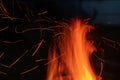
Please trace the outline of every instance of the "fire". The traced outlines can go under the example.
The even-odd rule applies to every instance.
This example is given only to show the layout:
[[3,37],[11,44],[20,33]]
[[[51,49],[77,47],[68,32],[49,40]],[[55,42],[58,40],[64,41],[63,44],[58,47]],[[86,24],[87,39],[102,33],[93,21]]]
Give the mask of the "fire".
[[94,28],[92,26],[88,25],[80,20],[78,19],[74,19],[76,20],[73,20],[70,26],[66,26],[69,28],[65,28],[61,30],[60,29],[61,35],[57,36],[54,41],[53,46],[49,51],[48,58],[49,62],[48,63],[47,80],[96,80],[96,76],[90,64],[90,60],[89,59],[93,51],[95,51],[95,47],[93,46],[92,42],[86,39],[86,36],[89,31]]

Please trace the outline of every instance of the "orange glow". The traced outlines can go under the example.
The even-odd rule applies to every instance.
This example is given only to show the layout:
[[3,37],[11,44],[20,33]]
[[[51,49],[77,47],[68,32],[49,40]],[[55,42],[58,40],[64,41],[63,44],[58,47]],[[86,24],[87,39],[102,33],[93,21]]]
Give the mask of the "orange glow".
[[76,20],[73,20],[70,26],[66,26],[69,28],[65,28],[61,30],[62,34],[55,37],[54,44],[52,48],[50,48],[48,56],[48,61],[49,59],[48,65],[47,80],[96,80],[96,75],[94,73],[92,68],[90,64],[90,60],[89,59],[93,51],[95,51],[95,47],[93,46],[92,42],[87,40],[86,37],[87,33],[92,29],[93,29],[93,27],[84,23],[80,20],[78,19],[74,19]]

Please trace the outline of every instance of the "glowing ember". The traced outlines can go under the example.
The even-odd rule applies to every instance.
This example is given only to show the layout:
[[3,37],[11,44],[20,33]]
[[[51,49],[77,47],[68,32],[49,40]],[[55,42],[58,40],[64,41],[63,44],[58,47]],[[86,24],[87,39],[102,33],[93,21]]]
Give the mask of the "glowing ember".
[[70,26],[66,26],[69,28],[66,28],[62,29],[61,33],[62,34],[56,37],[55,38],[54,44],[52,48],[50,48],[48,57],[49,55],[48,61],[49,59],[48,65],[47,80],[96,80],[96,76],[93,71],[91,67],[89,57],[90,59],[91,54],[95,49],[95,48],[92,44],[92,42],[88,41],[86,38],[87,33],[92,29],[93,29],[93,27],[88,25],[84,23],[78,19],[75,19]]

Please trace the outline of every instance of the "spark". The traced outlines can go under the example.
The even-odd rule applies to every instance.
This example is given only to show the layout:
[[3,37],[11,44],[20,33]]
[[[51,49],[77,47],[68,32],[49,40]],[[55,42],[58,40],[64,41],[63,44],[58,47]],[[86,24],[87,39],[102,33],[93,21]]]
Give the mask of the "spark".
[[0,31],[2,31],[8,29],[9,27],[8,26],[2,29],[0,29]]
[[13,42],[9,41],[2,41],[5,43],[10,44],[14,44],[22,41],[24,40],[18,40]]
[[42,15],[47,13],[49,11],[44,11],[40,13],[38,13],[38,15]]
[[100,37],[102,38],[104,43],[113,48],[117,50],[119,50],[120,46],[120,43],[118,42],[105,37]]
[[7,75],[7,73],[0,71],[0,74]]
[[43,65],[47,65],[53,62],[55,62],[61,57],[65,55],[63,54],[57,57],[56,56],[48,62],[45,64]]
[[33,52],[32,56],[36,56],[35,55],[39,49],[44,40],[42,40],[36,45],[38,45],[34,52]]
[[0,55],[0,59],[4,54],[4,52],[3,51]]
[[32,71],[39,67],[40,66],[36,66],[30,69],[20,73],[22,75]]
[[4,64],[0,63],[0,66],[2,66],[6,68],[10,68],[10,67]]
[[23,54],[12,63],[9,67],[10,68],[18,62],[27,52],[28,54],[28,50],[26,50]]
[[25,29],[22,31],[17,31],[17,28],[18,26],[15,27],[15,32],[18,33],[24,33],[29,31],[38,30],[43,31],[47,30],[52,31],[56,28],[65,28],[61,25],[56,25],[58,26],[53,26],[46,28],[29,28]]
[[39,62],[47,60],[48,59],[37,59],[39,60],[35,60],[35,62]]
[[0,8],[4,15],[8,17],[10,17],[7,15],[9,15],[8,11],[6,9],[3,4],[2,0],[0,0]]

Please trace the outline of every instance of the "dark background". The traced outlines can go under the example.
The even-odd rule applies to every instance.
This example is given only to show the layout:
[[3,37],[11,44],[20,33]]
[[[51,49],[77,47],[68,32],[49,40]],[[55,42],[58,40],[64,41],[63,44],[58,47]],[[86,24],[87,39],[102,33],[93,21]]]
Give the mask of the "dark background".
[[[33,30],[22,33],[16,33],[15,31],[15,27],[18,26],[18,31],[21,31],[25,29],[32,28],[47,27],[51,25],[57,25],[53,23],[55,22],[54,21],[36,22],[37,20],[46,19],[48,19],[46,17],[57,20],[58,21],[67,20],[68,22],[73,18],[79,17],[83,21],[89,18],[91,19],[87,22],[93,25],[97,29],[93,33],[93,38],[95,42],[96,47],[98,48],[98,52],[93,54],[95,54],[99,57],[100,57],[105,60],[103,62],[97,58],[96,59],[95,55],[92,56],[93,60],[93,64],[96,71],[96,74],[99,74],[100,66],[100,62],[102,62],[104,66],[102,75],[103,79],[104,80],[119,80],[120,78],[120,68],[119,70],[120,64],[120,36],[119,38],[120,32],[119,33],[120,27],[120,11],[119,9],[120,5],[120,1],[116,0],[90,0],[92,1],[86,0],[1,0],[3,3],[4,7],[7,11],[9,13],[7,17],[5,13],[1,7],[0,13],[1,15],[0,22],[0,30],[8,26],[9,28],[2,31],[0,31],[0,53],[1,55],[3,51],[5,53],[4,54],[0,59],[0,80],[45,80],[46,78],[46,70],[47,66],[43,64],[47,63],[47,60],[44,60],[39,62],[35,62],[36,60],[43,59],[47,59],[47,53],[48,48],[49,44],[52,41],[51,36],[53,33],[49,31],[43,31],[41,34],[39,30]],[[36,48],[31,48],[35,45],[42,40],[43,38],[45,42],[43,43],[38,51],[35,56],[31,56],[35,49]],[[29,52],[22,57],[21,59],[10,68],[3,66],[5,65],[9,66],[11,64],[23,54],[28,48]],[[27,73],[23,74],[21,74],[22,72],[30,69],[36,67],[34,66],[38,66],[37,68]],[[15,43],[6,43],[3,41],[7,41],[14,42],[19,40],[23,40],[21,42]],[[43,12],[47,10],[47,13],[42,15],[38,15]],[[9,17],[13,17],[14,19],[9,18]],[[101,49],[105,51],[103,53]],[[5,74],[1,73],[2,72],[7,73]]]

